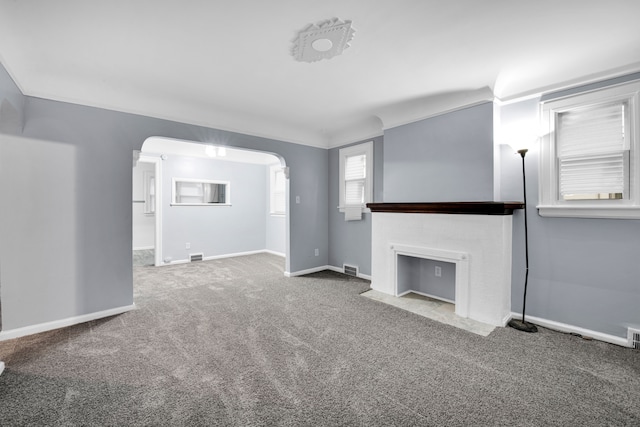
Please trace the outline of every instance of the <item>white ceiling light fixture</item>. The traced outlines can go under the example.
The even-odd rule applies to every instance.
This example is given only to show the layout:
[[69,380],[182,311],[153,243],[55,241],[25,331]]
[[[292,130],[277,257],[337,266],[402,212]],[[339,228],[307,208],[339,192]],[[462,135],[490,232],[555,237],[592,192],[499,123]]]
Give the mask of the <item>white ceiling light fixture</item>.
[[342,53],[344,49],[350,47],[349,43],[353,38],[355,31],[351,26],[351,20],[340,21],[337,17],[333,19],[310,25],[303,30],[299,32],[292,49],[292,54],[297,61],[306,62],[314,62],[324,59],[329,59]]
[[206,145],[205,148],[205,154],[210,157],[214,158],[215,157],[225,157],[227,153],[226,151],[226,147],[221,146],[217,147],[212,145]]
[[216,149],[214,146],[210,145],[206,145],[205,150],[206,155],[210,157],[216,157],[217,155]]

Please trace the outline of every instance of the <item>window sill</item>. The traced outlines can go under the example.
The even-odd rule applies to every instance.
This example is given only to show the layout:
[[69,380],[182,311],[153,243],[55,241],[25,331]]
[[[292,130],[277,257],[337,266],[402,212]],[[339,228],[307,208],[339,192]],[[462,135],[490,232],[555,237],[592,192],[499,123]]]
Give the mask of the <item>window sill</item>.
[[370,209],[363,205],[361,206],[339,206],[337,207],[340,212],[344,213],[347,208],[359,208],[361,209],[363,213],[370,213],[371,211]]
[[218,203],[171,203],[170,206],[225,206],[229,207],[233,205],[230,204]]
[[545,217],[562,217],[589,218],[612,219],[640,219],[640,206],[626,206],[608,207],[586,206],[574,207],[547,205],[537,205],[539,215]]

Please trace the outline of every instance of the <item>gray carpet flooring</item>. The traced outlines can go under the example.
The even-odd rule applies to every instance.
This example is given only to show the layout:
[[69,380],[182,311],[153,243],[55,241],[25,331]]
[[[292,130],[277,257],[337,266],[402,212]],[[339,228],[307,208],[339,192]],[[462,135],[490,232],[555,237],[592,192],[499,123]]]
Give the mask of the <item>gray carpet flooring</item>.
[[155,263],[155,249],[143,249],[135,250],[134,248],[132,258],[134,267],[147,266],[153,266]]
[[167,267],[136,267],[134,273],[136,310],[117,316],[19,339],[0,342],[0,360],[6,361],[6,369],[0,378],[0,426],[36,425],[57,426],[131,425],[170,426],[528,426],[640,426],[640,351],[545,330],[533,335],[499,327],[486,338],[360,296],[370,283],[329,271],[293,278],[283,278],[283,258],[263,254]]

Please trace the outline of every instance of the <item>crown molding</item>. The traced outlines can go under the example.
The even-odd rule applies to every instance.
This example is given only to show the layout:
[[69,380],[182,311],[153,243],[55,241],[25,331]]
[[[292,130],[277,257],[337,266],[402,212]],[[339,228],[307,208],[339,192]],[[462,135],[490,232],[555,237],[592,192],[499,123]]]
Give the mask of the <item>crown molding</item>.
[[393,128],[422,120],[489,102],[493,102],[495,97],[492,91],[488,86],[483,88],[472,90],[447,92],[436,95],[419,98],[386,106],[378,111],[378,116],[382,122],[384,130]]

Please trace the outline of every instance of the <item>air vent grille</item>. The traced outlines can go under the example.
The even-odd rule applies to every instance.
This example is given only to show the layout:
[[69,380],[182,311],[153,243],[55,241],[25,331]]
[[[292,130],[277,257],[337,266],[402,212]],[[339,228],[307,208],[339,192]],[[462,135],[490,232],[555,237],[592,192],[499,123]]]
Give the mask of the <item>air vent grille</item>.
[[344,274],[351,276],[358,277],[358,267],[344,264],[343,266],[343,270]]
[[630,346],[631,347],[635,349],[640,349],[640,330],[636,329],[629,328],[628,331],[628,338]]
[[199,254],[190,254],[189,256],[189,260],[190,262],[201,261],[203,260],[203,254],[201,253],[197,253]]

